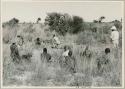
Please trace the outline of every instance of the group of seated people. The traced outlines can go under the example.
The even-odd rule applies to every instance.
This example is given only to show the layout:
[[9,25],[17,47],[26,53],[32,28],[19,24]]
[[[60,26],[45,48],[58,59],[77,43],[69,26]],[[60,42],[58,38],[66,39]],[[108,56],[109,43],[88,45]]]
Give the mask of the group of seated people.
[[[59,63],[62,68],[66,67],[64,68],[72,73],[75,73],[76,71],[76,66],[77,62],[76,64],[77,61],[75,57],[73,56],[73,52],[71,48],[69,47],[71,46],[64,46],[64,51],[61,57],[63,57],[59,59]],[[102,72],[104,68],[104,66],[108,64],[110,60],[108,57],[108,56],[110,52],[110,48],[106,48],[105,51],[104,55],[101,55],[103,56],[97,58],[96,60],[97,70],[100,72]],[[10,47],[11,53],[11,58],[12,58],[14,62],[19,63],[20,63],[21,59],[22,59],[19,53],[18,47],[16,43],[12,43]],[[41,59],[47,62],[47,63],[51,62],[52,58],[52,56],[47,52],[47,48],[43,48],[43,53],[41,53]],[[79,55],[82,56],[83,56],[83,60],[85,56],[86,58],[87,56],[87,60],[90,61],[92,60],[90,60],[92,56],[92,55],[91,51],[88,46],[87,46],[82,54]],[[40,38],[38,38],[37,37],[36,42],[35,44],[37,45],[41,45],[40,40]]]

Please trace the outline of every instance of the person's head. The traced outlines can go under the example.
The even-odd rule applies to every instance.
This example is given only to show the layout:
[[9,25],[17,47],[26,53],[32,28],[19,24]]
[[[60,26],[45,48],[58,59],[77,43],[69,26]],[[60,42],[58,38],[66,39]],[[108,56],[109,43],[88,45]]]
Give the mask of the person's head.
[[110,48],[106,48],[105,51],[106,54],[110,53]]
[[40,41],[40,38],[39,37],[35,40]]
[[55,34],[52,36],[55,37]]
[[72,55],[72,51],[70,50],[68,54],[71,58]]
[[46,53],[47,53],[47,48],[43,48],[43,52]]
[[39,36],[37,39],[36,37],[35,44],[40,46],[41,44]]
[[16,43],[12,43],[12,45],[16,45]]

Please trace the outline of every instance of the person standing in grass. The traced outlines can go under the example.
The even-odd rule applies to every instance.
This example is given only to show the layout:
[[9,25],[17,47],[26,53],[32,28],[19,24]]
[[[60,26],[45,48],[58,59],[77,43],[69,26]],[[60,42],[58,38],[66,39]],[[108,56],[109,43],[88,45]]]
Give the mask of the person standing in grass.
[[112,30],[111,35],[111,39],[113,44],[115,48],[118,48],[119,42],[119,32],[118,32],[116,27],[114,26],[112,26],[111,29]]
[[21,60],[18,49],[18,45],[17,47],[16,43],[13,43],[10,45],[11,57],[12,58],[14,62],[19,63]]

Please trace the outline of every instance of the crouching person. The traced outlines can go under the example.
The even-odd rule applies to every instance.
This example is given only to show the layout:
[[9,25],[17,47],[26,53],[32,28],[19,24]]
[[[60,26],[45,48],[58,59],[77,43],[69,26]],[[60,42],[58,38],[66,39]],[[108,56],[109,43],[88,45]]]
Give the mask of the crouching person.
[[18,48],[16,44],[17,43],[12,43],[10,47],[11,55],[10,55],[13,60],[13,62],[19,63],[21,60],[19,53]]
[[90,74],[92,67],[92,62],[91,64],[92,60],[92,51],[91,51],[89,46],[86,46],[85,50],[83,52],[80,56],[82,57],[82,58],[81,62],[82,60],[83,70],[81,70],[85,73],[89,73]]
[[104,72],[109,72],[110,70],[110,62],[111,64],[110,59],[110,50],[111,49],[107,48],[106,47],[105,52],[101,57],[97,58],[96,62],[97,60],[97,71],[100,75],[101,74]]
[[53,35],[53,46],[54,48],[58,48],[61,43],[59,39],[56,35]]
[[47,63],[49,63],[51,60],[51,55],[47,53],[47,48],[43,48],[43,53],[41,54],[41,58],[42,62]]
[[71,50],[69,46],[64,46],[64,51],[62,55],[64,57],[68,56],[69,50]]
[[69,51],[68,56],[65,57],[66,70],[72,73],[76,73],[76,64],[75,59],[72,55],[72,51]]

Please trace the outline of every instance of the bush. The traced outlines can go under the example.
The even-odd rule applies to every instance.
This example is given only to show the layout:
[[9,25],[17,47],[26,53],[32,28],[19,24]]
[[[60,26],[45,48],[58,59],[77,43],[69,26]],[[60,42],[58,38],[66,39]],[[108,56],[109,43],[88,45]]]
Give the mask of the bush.
[[71,16],[67,14],[63,14],[54,12],[52,13],[48,13],[46,18],[45,21],[45,25],[49,25],[50,26],[50,30],[55,31],[61,35],[63,35],[64,36],[67,32],[75,34],[79,32],[83,29],[83,19],[81,17],[77,16],[75,16],[71,17]]
[[75,34],[83,30],[83,19],[81,17],[77,16],[73,16],[73,19],[71,23],[71,28],[73,29],[69,29],[69,32]]

